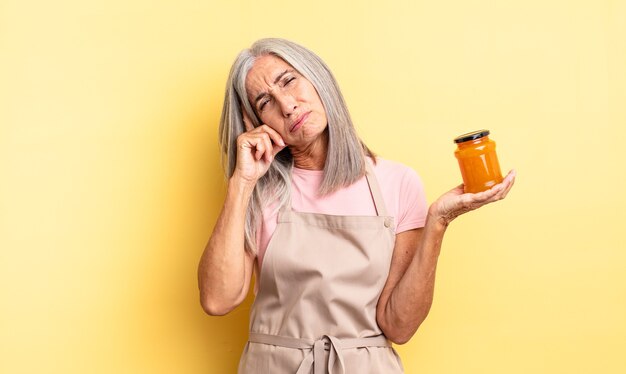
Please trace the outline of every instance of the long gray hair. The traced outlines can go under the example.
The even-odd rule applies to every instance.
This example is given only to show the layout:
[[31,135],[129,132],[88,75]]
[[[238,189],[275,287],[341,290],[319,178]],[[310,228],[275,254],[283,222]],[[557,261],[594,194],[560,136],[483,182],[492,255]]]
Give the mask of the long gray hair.
[[[287,40],[274,38],[260,39],[238,55],[230,70],[219,128],[220,146],[223,153],[222,161],[227,178],[231,177],[236,167],[237,149],[236,138],[246,130],[242,116],[242,110],[246,111],[255,127],[261,124],[248,99],[245,84],[246,76],[257,58],[266,55],[273,55],[285,61],[313,84],[325,109],[328,122],[328,152],[325,163],[323,178],[319,193],[323,196],[355,182],[365,174],[365,157],[374,155],[358,137],[355,130],[343,97],[336,81],[326,64],[315,54],[302,46]],[[248,207],[245,226],[245,240],[246,250],[256,254],[256,242],[258,230],[262,221],[262,211],[271,203],[279,202],[277,206],[281,207],[290,200],[292,157],[289,149],[285,148],[275,158],[266,174],[257,182]]]

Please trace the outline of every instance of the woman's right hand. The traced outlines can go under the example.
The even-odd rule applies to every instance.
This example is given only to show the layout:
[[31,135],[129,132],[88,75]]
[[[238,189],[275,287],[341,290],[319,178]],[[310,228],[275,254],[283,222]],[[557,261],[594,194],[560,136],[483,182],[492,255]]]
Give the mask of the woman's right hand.
[[246,131],[237,137],[237,162],[234,175],[241,178],[248,183],[255,184],[267,171],[276,154],[283,150],[286,146],[281,136],[275,130],[264,124],[254,129],[248,114],[243,110],[243,119]]

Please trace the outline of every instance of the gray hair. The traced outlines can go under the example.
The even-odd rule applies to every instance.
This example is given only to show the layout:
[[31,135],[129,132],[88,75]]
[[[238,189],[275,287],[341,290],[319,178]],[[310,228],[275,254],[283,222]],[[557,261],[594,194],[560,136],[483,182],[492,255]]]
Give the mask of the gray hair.
[[[325,109],[328,122],[328,153],[325,161],[323,179],[319,193],[323,196],[355,182],[365,174],[365,156],[374,156],[357,135],[343,97],[336,81],[326,64],[315,54],[302,46],[287,40],[275,38],[260,39],[238,55],[231,68],[227,83],[224,103],[220,121],[219,132],[220,146],[223,153],[222,160],[226,175],[229,179],[235,171],[237,152],[237,137],[246,131],[242,116],[242,110],[246,111],[256,128],[261,123],[248,99],[245,84],[247,75],[257,58],[266,55],[273,55],[285,61],[312,83],[318,94]],[[291,178],[293,160],[289,149],[285,148],[275,158],[266,174],[257,182],[247,210],[245,228],[245,238],[246,250],[256,253],[257,232],[262,220],[262,211],[270,203],[277,202],[279,208],[290,200]]]

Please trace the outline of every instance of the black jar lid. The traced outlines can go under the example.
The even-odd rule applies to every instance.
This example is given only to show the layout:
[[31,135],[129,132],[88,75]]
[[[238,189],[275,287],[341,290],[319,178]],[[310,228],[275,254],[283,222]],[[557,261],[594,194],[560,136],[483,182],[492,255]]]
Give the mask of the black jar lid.
[[461,143],[463,142],[475,140],[481,138],[490,134],[489,130],[482,129],[484,130],[480,130],[464,134],[457,137],[454,140],[455,143]]

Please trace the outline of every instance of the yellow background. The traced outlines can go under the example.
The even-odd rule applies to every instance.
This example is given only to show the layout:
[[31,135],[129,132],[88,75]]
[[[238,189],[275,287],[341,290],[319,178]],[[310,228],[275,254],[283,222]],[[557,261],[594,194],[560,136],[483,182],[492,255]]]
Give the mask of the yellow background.
[[318,53],[334,69],[362,138],[380,155],[413,166],[425,181],[429,201],[461,182],[451,138],[473,129],[488,128],[497,142],[502,169],[517,168],[519,180],[507,200],[458,219],[448,231],[439,265],[435,301],[429,317],[411,341],[398,348],[408,373],[626,373],[626,197],[625,148],[626,140],[626,7],[625,1],[532,0],[528,1],[318,1],[312,2],[268,1],[40,1],[2,0],[0,8],[0,373],[233,373],[246,338],[249,301],[227,317],[208,317],[199,308],[196,281],[196,264],[214,223],[224,194],[216,134],[227,72],[237,52],[259,37],[278,36],[298,41]]

